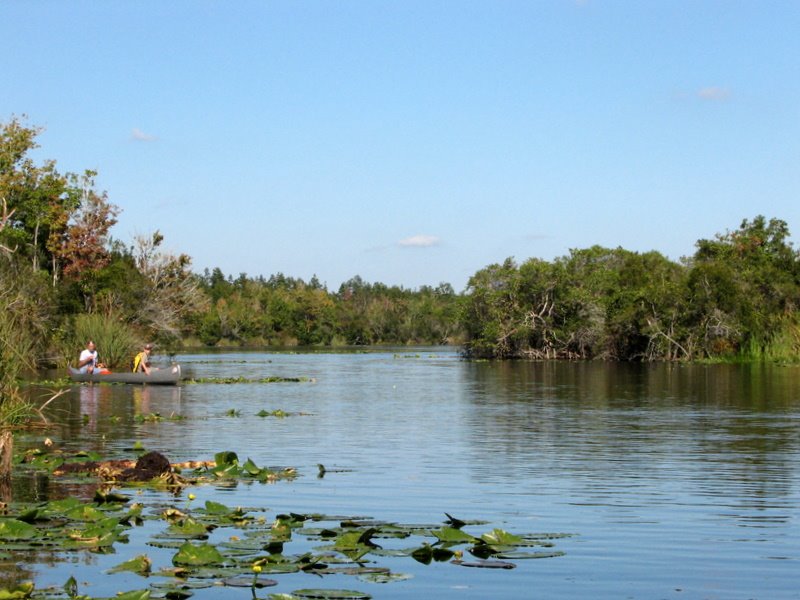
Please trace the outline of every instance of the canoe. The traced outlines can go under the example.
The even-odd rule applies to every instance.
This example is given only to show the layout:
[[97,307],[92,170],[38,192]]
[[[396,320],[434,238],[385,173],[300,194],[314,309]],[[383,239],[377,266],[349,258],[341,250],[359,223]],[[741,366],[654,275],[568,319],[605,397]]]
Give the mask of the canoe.
[[121,383],[136,384],[146,384],[175,385],[181,380],[181,373],[180,364],[175,366],[151,371],[150,376],[141,371],[136,373],[130,372],[114,372],[106,374],[85,373],[81,373],[76,369],[69,367],[69,377],[75,382]]

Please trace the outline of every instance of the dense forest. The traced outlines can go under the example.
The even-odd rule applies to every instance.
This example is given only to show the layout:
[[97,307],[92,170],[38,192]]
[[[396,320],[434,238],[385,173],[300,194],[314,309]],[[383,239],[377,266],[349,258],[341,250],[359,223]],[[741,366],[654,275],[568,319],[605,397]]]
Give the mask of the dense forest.
[[480,269],[470,279],[465,290],[457,292],[447,283],[415,289],[366,282],[356,275],[333,291],[314,278],[307,282],[280,274],[264,277],[233,276],[216,269],[199,274],[192,271],[191,257],[162,251],[163,236],[157,231],[126,243],[110,236],[120,210],[95,185],[96,172],[61,173],[53,160],[36,163],[31,157],[41,130],[15,118],[0,124],[0,389],[10,391],[22,370],[44,364],[63,366],[75,358],[87,339],[93,338],[111,367],[126,364],[135,348],[145,340],[159,343],[163,352],[193,346],[452,344],[461,346],[466,356],[488,358],[651,360],[744,359],[770,358],[793,361],[800,353],[800,327],[796,310],[800,296],[800,256],[793,248],[785,221],[757,216],[734,229],[697,242],[694,254],[676,263],[655,251],[643,253],[599,247],[575,250],[552,261],[531,258],[519,264],[512,259]]
[[466,350],[472,356],[631,360],[761,359],[794,360],[800,355],[800,326],[796,311],[800,297],[800,261],[789,240],[787,223],[757,215],[752,221],[744,220],[738,229],[697,241],[695,255],[677,264],[655,251],[644,253],[598,247],[572,251],[569,255],[551,262],[531,258],[518,266],[512,259],[482,269],[471,278],[463,299],[461,322],[467,333]]

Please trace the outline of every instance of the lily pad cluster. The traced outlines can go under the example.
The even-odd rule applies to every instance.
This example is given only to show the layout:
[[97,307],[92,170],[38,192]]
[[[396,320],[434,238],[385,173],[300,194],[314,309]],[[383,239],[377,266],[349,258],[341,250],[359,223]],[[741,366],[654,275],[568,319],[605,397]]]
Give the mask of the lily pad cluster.
[[181,381],[185,384],[231,384],[254,383],[290,383],[313,382],[313,379],[305,377],[288,377],[271,376],[259,378],[229,377],[188,378]]
[[[194,590],[213,586],[248,587],[254,590],[278,585],[281,573],[308,573],[324,579],[327,575],[348,575],[369,583],[387,583],[411,577],[379,563],[390,558],[408,558],[422,564],[447,563],[453,566],[511,569],[517,560],[555,557],[564,554],[553,549],[554,541],[566,534],[513,534],[500,529],[470,533],[464,529],[484,525],[479,521],[466,522],[449,516],[445,524],[413,525],[376,521],[367,517],[288,513],[267,520],[263,509],[234,507],[211,501],[192,508],[192,493],[185,507],[142,507],[120,492],[98,492],[90,505],[77,499],[50,502],[17,510],[15,514],[0,519],[0,540],[7,555],[18,557],[19,553],[49,550],[55,555],[74,550],[106,552],[117,542],[126,542],[128,530],[147,521],[161,522],[163,527],[146,542],[157,554],[153,557],[144,554],[124,560],[105,573],[130,572],[147,579],[147,589],[129,592],[132,598],[189,598]],[[88,598],[77,594],[73,580],[59,590],[36,590],[31,586],[0,590],[0,598]],[[269,596],[275,600],[307,598],[371,598],[361,591],[322,588],[317,586]]]
[[[122,572],[143,577],[143,587],[115,597],[130,600],[161,598],[179,599],[191,597],[196,590],[216,586],[248,588],[256,599],[258,590],[281,585],[281,574],[309,574],[317,577],[313,585],[267,596],[272,600],[296,600],[310,598],[371,598],[370,594],[357,590],[320,586],[330,576],[350,576],[363,583],[384,584],[409,579],[413,575],[393,569],[398,560],[409,559],[416,564],[513,570],[519,560],[551,558],[563,555],[554,544],[567,533],[512,533],[498,528],[488,529],[485,522],[461,520],[445,513],[446,521],[436,524],[406,524],[376,520],[366,516],[282,513],[268,519],[265,508],[233,507],[209,500],[200,506],[191,492],[183,503],[176,497],[173,503],[147,506],[106,485],[97,490],[91,502],[73,498],[28,505],[7,505],[0,517],[0,563],[12,564],[43,553],[57,560],[73,552],[113,553],[142,525],[148,524],[145,545],[153,550],[124,559],[105,572],[109,577]],[[249,480],[264,482],[296,477],[296,470],[257,467],[249,458],[242,464],[234,451],[217,452],[213,461],[183,472],[193,484],[222,479]],[[30,582],[0,591],[0,600],[29,598],[53,600],[82,598],[72,577],[62,588],[37,590]],[[30,462],[45,458],[36,454]]]
[[238,456],[235,452],[225,451],[215,454],[213,465],[205,465],[190,471],[183,471],[183,475],[193,478],[195,483],[205,481],[209,479],[228,479],[253,480],[264,483],[271,483],[282,480],[294,480],[297,476],[297,470],[293,467],[261,467],[257,465],[249,458],[241,465]]
[[133,418],[136,423],[154,423],[168,421],[180,421],[185,419],[187,417],[173,413],[167,416],[162,415],[157,412],[153,413],[145,413],[136,414]]
[[143,506],[137,503],[127,506],[129,498],[125,496],[98,493],[92,504],[73,497],[32,506],[6,507],[6,515],[0,517],[0,545],[6,555],[11,553],[52,551],[57,552],[78,550],[103,551],[111,548],[116,542],[127,542],[127,530],[135,524],[141,522]]

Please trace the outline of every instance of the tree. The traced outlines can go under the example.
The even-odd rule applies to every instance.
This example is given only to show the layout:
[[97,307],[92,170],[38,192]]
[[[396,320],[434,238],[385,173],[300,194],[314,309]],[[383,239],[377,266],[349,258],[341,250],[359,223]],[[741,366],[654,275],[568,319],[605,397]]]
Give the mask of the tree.
[[135,237],[134,259],[138,270],[145,279],[145,283],[139,303],[139,308],[133,320],[136,324],[150,331],[153,335],[166,341],[178,339],[185,321],[191,316],[208,308],[208,299],[200,291],[200,279],[190,271],[191,258],[186,254],[175,255],[158,250],[165,237],[157,230],[150,237],[140,236]]
[[19,258],[28,257],[35,272],[42,264],[51,265],[52,238],[63,234],[70,216],[80,203],[78,190],[70,186],[68,177],[57,172],[55,161],[47,161],[37,166],[27,153],[39,146],[34,139],[42,132],[40,128],[27,127],[14,117],[8,122],[0,126],[0,195],[6,202],[11,215],[0,236],[0,243],[16,252]]
[[109,231],[116,221],[120,209],[107,201],[107,193],[98,193],[94,188],[94,177],[96,173],[92,171],[86,171],[83,176],[69,176],[74,189],[81,189],[80,203],[77,208],[70,216],[66,228],[52,234],[48,242],[48,248],[53,258],[52,274],[56,280],[60,265],[65,277],[72,279],[90,277],[96,274],[110,262],[109,241]]
[[519,356],[520,339],[528,333],[525,327],[525,311],[519,291],[520,280],[518,268],[513,258],[507,258],[503,264],[493,264],[479,271],[469,279],[466,292],[467,298],[462,309],[461,322],[467,333],[466,351],[469,355],[502,358]]
[[762,352],[793,318],[800,301],[800,259],[789,241],[789,230],[786,222],[773,218],[768,221],[761,214],[750,221],[745,218],[737,230],[715,235],[713,240],[702,239],[697,242],[697,250],[692,259],[689,287],[693,309],[692,317],[699,331],[699,343],[703,353],[709,356],[742,352]]

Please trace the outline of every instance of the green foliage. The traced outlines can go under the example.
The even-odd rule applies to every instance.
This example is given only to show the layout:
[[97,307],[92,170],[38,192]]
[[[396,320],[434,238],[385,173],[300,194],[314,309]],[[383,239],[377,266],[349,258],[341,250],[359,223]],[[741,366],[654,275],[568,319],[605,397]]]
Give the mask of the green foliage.
[[459,299],[447,283],[434,288],[425,287],[415,291],[379,284],[369,284],[356,277],[342,285],[337,293],[331,293],[314,278],[307,282],[277,274],[267,280],[240,275],[236,280],[230,277],[226,279],[218,268],[201,277],[201,288],[213,304],[189,323],[187,332],[208,345],[231,343],[243,345],[292,345],[325,346],[340,344],[361,345],[383,343],[416,343],[435,344],[455,341],[459,333],[456,316]]
[[468,337],[464,350],[473,357],[600,358],[619,360],[681,360],[709,358],[795,360],[800,350],[794,313],[800,302],[800,259],[788,241],[789,233],[785,222],[758,216],[752,222],[744,220],[738,230],[717,236],[714,240],[699,240],[697,254],[684,264],[675,263],[656,252],[641,253],[598,247],[575,251],[550,263],[532,258],[518,267],[512,259],[483,269],[470,278],[460,318]]
[[765,356],[767,349],[785,329],[787,316],[792,315],[800,303],[800,259],[788,240],[789,234],[787,223],[777,219],[766,220],[763,216],[757,216],[752,222],[744,220],[738,230],[715,236],[715,240],[700,240],[692,264],[689,285],[694,312],[693,317],[697,324],[697,344],[704,357],[741,354],[757,357]]
[[48,318],[51,308],[49,288],[44,280],[14,256],[4,256],[0,254],[0,425],[19,423],[31,417],[31,405],[20,392],[18,382],[22,374],[35,368],[37,357],[41,355],[47,335]]
[[69,361],[89,337],[98,343],[101,355],[113,368],[125,364],[139,336],[173,349],[188,340],[209,345],[302,345],[306,346],[463,343],[467,356],[496,358],[650,360],[794,360],[798,352],[795,312],[800,302],[800,263],[785,222],[760,216],[742,222],[738,229],[697,241],[697,253],[680,264],[656,252],[641,253],[595,246],[549,261],[532,258],[519,264],[512,259],[480,269],[470,278],[465,294],[456,294],[448,283],[414,290],[351,278],[333,293],[314,276],[308,282],[279,273],[268,277],[226,276],[218,267],[199,276],[191,272],[191,257],[163,252],[160,232],[137,237],[130,248],[108,237],[119,210],[94,185],[95,172],[60,174],[51,160],[38,164],[29,157],[41,130],[14,118],[0,126],[0,300],[9,307],[0,318],[0,399],[19,397],[15,386],[21,371],[58,346]]
[[109,203],[105,195],[94,190],[94,171],[85,171],[82,175],[58,173],[55,161],[49,160],[38,166],[28,155],[38,147],[36,139],[42,129],[27,126],[18,119],[14,118],[6,123],[0,123],[0,196],[4,201],[9,212],[6,227],[0,229],[0,244],[14,252],[20,259],[27,260],[34,271],[47,269],[54,283],[63,275],[72,276],[101,269],[107,260],[106,246],[108,230],[116,221],[117,208]]
[[93,340],[97,347],[100,360],[112,369],[119,369],[127,366],[139,345],[138,340],[131,327],[114,316],[109,316],[98,314],[81,314],[76,317],[71,346],[73,355],[70,362],[77,358],[78,353],[84,348],[88,340]]

